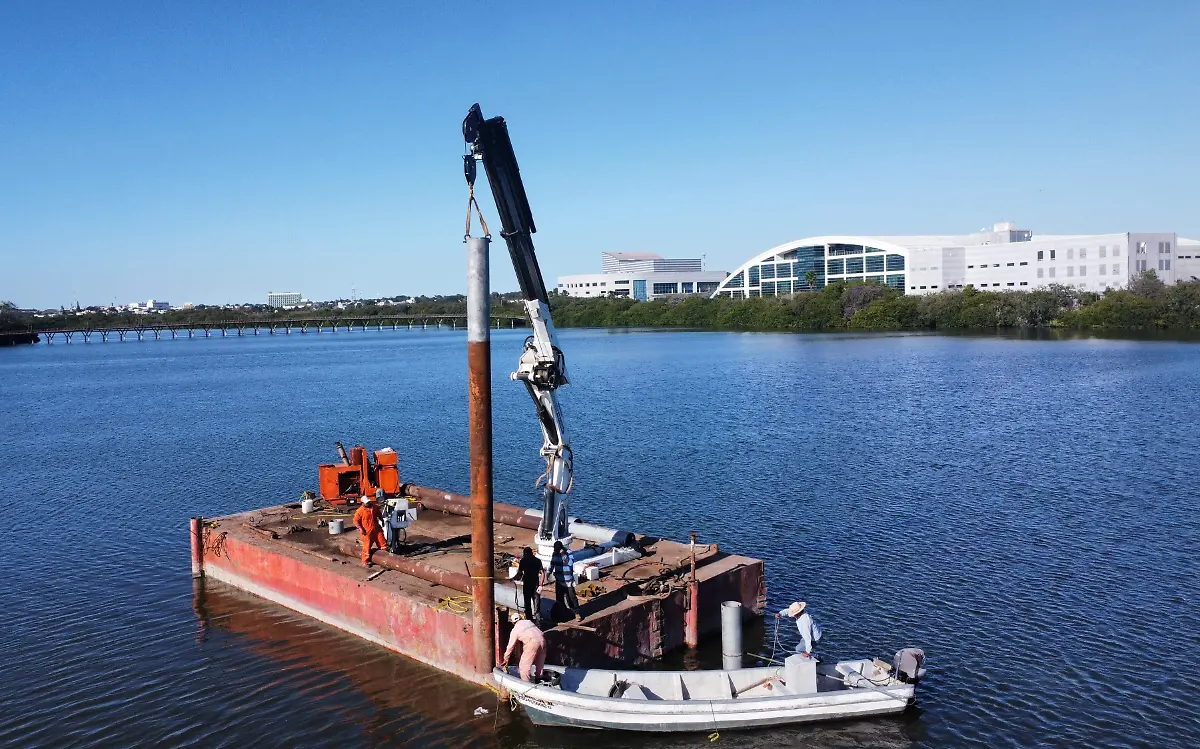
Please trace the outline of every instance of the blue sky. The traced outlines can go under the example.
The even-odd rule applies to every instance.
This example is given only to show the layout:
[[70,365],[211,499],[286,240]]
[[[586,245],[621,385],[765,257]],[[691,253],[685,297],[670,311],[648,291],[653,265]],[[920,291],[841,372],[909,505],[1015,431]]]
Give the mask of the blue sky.
[[[1042,233],[1164,231],[1200,238],[1200,2],[972,2],[720,3],[269,3],[6,3],[0,6],[0,297],[24,306],[118,303],[153,297],[177,303],[264,301],[267,290],[299,290],[312,299],[462,292],[465,286],[461,120],[471,103],[507,119],[539,229],[535,241],[548,283],[558,274],[598,270],[602,250],[657,251],[669,256],[707,255],[709,268],[732,269],[750,255],[790,239],[821,233],[960,233],[1005,219]],[[494,289],[517,288],[502,247],[496,247]],[[485,213],[498,225],[486,188]]]

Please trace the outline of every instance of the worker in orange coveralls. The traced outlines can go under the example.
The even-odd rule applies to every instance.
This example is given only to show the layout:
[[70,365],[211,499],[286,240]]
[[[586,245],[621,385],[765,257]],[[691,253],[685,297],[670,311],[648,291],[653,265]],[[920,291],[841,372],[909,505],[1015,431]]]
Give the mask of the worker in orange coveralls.
[[521,650],[519,665],[519,677],[526,681],[534,682],[542,679],[546,657],[546,645],[543,633],[534,622],[520,617],[519,613],[513,612],[510,619],[515,622],[500,667],[506,670],[515,649],[519,646]]
[[[353,517],[353,523],[360,532],[361,536],[363,565],[369,568],[373,566],[371,559],[372,544],[381,549],[386,548],[386,543],[382,528],[382,518],[377,503],[373,502],[371,496],[365,495],[362,498],[362,504]],[[377,490],[377,496],[382,495],[382,490]]]

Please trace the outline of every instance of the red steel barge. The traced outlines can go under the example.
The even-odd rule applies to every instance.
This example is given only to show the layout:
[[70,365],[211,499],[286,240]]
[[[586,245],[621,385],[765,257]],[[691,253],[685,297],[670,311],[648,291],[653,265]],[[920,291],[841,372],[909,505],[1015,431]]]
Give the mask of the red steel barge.
[[[302,514],[299,502],[221,517],[192,521],[193,574],[218,580],[312,617],[414,659],[477,683],[486,683],[490,675],[476,670],[470,596],[471,526],[469,497],[405,484],[399,490],[418,507],[417,519],[410,524],[402,554],[375,551],[373,569],[361,566],[359,535],[348,523],[347,507],[318,500],[313,512]],[[563,622],[546,631],[549,663],[583,667],[628,667],[648,664],[672,650],[720,628],[720,606],[723,601],[739,601],[749,613],[762,614],[766,593],[763,561],[722,551],[715,545],[692,545],[634,534],[645,555],[604,569],[599,580],[580,586],[582,622]],[[533,544],[538,520],[522,508],[496,502],[494,529],[496,570],[504,571],[510,558]],[[497,604],[493,618],[497,648],[503,647],[510,626],[504,605]],[[348,531],[335,535],[329,533],[330,521],[345,518]],[[496,586],[517,589],[501,571]],[[552,586],[542,596],[553,597]]]

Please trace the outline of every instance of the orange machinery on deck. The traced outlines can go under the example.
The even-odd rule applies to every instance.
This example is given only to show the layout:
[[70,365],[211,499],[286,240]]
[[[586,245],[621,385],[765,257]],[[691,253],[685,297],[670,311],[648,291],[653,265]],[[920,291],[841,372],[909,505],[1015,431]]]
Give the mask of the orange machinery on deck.
[[366,447],[359,445],[350,449],[349,456],[339,441],[336,445],[342,463],[318,465],[320,497],[336,504],[345,503],[365,495],[373,495],[376,489],[382,489],[386,495],[393,496],[400,492],[400,479],[398,467],[398,454],[390,447],[373,451],[374,464],[368,459]]

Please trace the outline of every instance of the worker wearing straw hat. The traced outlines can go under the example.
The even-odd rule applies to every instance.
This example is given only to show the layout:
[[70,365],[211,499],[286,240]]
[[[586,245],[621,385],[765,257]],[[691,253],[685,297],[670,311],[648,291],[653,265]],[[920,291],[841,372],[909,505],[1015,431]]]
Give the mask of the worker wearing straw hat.
[[782,616],[794,617],[803,642],[797,647],[797,651],[806,657],[810,656],[814,646],[822,638],[822,630],[820,626],[806,609],[806,602],[794,602],[774,616],[778,619]]

